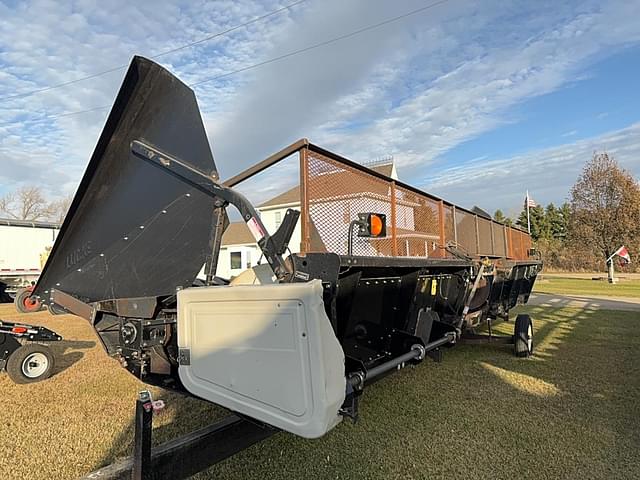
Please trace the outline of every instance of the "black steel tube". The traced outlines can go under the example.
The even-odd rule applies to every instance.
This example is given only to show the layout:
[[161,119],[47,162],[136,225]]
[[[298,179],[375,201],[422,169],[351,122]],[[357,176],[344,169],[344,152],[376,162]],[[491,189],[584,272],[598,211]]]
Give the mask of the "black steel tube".
[[455,340],[455,332],[448,332],[445,336],[438,340],[429,343],[425,345],[425,351],[428,352],[434,349],[452,342]]
[[350,258],[353,254],[352,252],[353,250],[353,228],[355,225],[359,225],[359,220],[352,220],[349,225],[348,232],[348,243],[347,254]]
[[363,383],[396,368],[400,365],[411,360],[419,358],[428,352],[446,344],[453,342],[456,335],[452,332],[447,334],[442,338],[429,343],[424,346],[420,345],[416,345],[408,352],[378,366],[374,367],[366,372],[358,372],[351,374],[347,381],[353,388],[361,387]]
[[389,361],[377,366],[366,371],[365,380],[370,380],[395,368],[404,363],[417,358],[423,354],[423,350],[417,348],[413,348],[413,349],[406,353]]

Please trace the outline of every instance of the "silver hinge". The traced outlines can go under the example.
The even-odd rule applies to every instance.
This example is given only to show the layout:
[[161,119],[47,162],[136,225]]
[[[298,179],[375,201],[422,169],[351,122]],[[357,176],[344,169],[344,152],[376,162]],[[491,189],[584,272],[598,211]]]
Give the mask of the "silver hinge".
[[178,364],[180,365],[184,365],[189,366],[190,364],[190,349],[185,348],[181,348],[180,350],[179,348],[178,360]]

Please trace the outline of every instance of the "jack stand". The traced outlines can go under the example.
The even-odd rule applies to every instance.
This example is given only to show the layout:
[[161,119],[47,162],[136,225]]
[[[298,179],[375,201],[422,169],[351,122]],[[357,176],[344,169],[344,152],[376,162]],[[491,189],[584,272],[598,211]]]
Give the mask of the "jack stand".
[[135,438],[132,475],[132,480],[149,480],[152,478],[151,461],[152,427],[153,419],[153,402],[149,391],[140,391],[138,400],[136,402],[135,427]]

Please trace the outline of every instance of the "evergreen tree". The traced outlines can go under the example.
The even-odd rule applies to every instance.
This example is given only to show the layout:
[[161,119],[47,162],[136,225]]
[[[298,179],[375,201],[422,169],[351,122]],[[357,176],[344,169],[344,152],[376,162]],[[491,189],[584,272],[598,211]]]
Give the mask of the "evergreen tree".
[[561,229],[559,236],[561,238],[566,239],[569,230],[569,226],[571,221],[571,207],[569,203],[565,202],[559,209],[562,220]]
[[561,238],[564,234],[564,220],[560,209],[556,208],[554,204],[550,202],[545,209],[545,229],[543,237],[549,239]]
[[[535,207],[530,207],[529,210],[531,233],[532,240],[537,241],[543,234],[546,229],[545,218],[545,211],[543,207],[539,205]],[[516,222],[517,225],[526,231],[528,226],[527,221],[527,212],[525,207],[520,214]]]

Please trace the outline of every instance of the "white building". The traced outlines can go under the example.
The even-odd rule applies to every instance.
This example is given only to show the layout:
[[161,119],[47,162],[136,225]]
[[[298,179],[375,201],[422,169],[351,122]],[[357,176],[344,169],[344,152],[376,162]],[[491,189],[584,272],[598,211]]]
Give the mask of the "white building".
[[[239,274],[245,269],[257,265],[261,255],[261,251],[244,222],[234,222],[229,225],[222,238],[222,245],[215,275],[225,278],[230,278]],[[301,206],[299,185],[263,203],[256,208],[260,215],[262,221],[269,233],[273,234],[279,228],[288,208],[300,210]],[[372,170],[397,180],[397,172],[394,162],[373,166]],[[289,248],[292,253],[300,252],[301,238],[301,225],[299,221],[289,243]],[[351,211],[356,212],[357,204]]]

